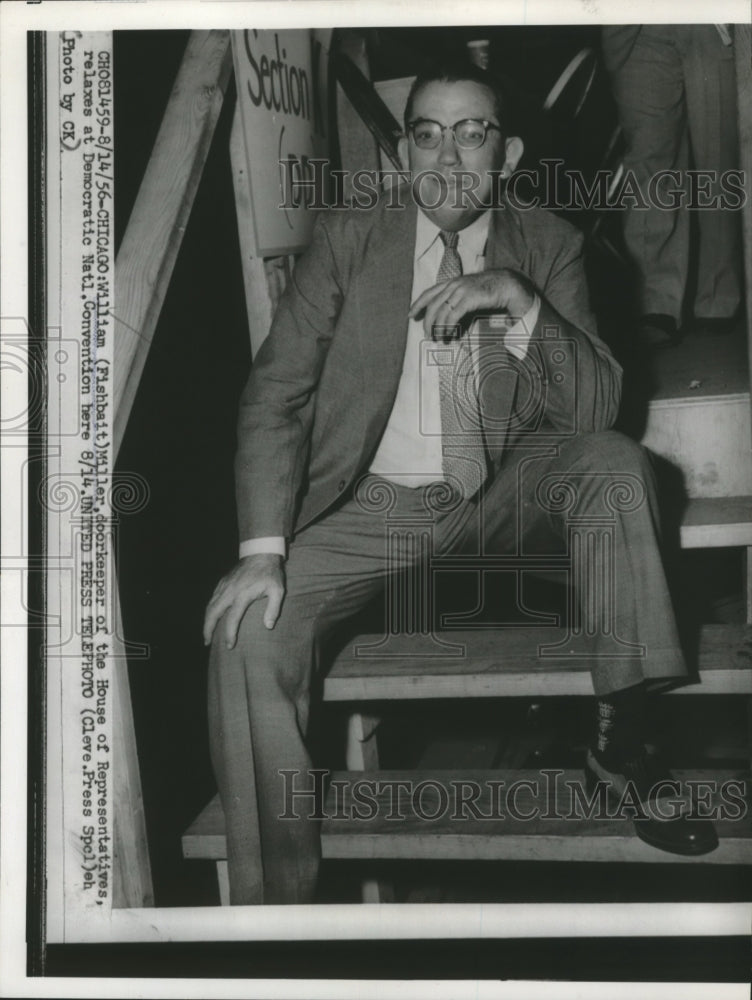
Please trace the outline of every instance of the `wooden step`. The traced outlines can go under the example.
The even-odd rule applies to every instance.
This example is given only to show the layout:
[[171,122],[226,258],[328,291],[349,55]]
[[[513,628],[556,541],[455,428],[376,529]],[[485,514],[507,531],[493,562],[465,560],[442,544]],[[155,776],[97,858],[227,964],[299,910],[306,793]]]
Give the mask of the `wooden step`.
[[689,334],[678,347],[670,351],[656,352],[650,363],[651,398],[648,406],[642,441],[644,445],[676,466],[681,470],[687,494],[694,498],[720,498],[732,496],[747,496],[752,493],[752,446],[747,348],[744,328],[741,321],[734,332],[724,336],[702,333]]
[[681,523],[681,545],[683,549],[696,548],[745,547],[752,546],[752,496],[732,496],[728,497],[696,498],[689,501]]
[[207,805],[184,833],[181,839],[183,857],[187,859],[226,860],[227,856],[227,851],[225,827],[225,818],[219,797],[217,794]]
[[[324,683],[324,699],[328,701],[358,701],[479,697],[593,695],[588,661],[578,657],[569,663],[567,648],[556,658],[540,657],[538,648],[556,643],[566,638],[565,630],[558,628],[511,628],[438,632],[442,642],[455,644],[459,651],[449,657],[437,644],[435,656],[426,655],[427,645],[408,635],[390,637],[389,645],[376,646],[381,636],[364,635],[349,643],[337,657]],[[752,694],[752,625],[707,625],[702,628],[699,655],[699,676],[687,685],[676,689],[676,693],[707,694]]]
[[[326,799],[322,829],[322,857],[329,859],[394,860],[513,860],[733,864],[752,863],[752,816],[749,809],[750,773],[739,771],[674,771],[676,780],[708,783],[697,787],[711,789],[705,798],[721,843],[714,852],[693,859],[657,850],[637,838],[630,818],[584,818],[582,800],[577,801],[577,790],[585,797],[582,771],[551,769],[544,770],[335,772]],[[182,837],[184,857],[220,861],[226,859],[224,818],[218,797],[210,803]],[[476,785],[481,793],[472,799],[473,809],[461,802],[474,796]]]
[[698,330],[687,334],[678,346],[670,350],[652,352],[647,360],[649,371],[650,405],[667,403],[673,400],[702,404],[705,400],[718,397],[749,394],[749,386],[747,339],[744,321],[740,318],[727,334],[722,335]]

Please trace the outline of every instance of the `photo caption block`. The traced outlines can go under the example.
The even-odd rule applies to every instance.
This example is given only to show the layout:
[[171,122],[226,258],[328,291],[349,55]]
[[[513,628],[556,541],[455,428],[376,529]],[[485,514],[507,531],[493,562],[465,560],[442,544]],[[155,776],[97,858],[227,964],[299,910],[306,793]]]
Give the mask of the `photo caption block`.
[[[111,33],[67,31],[47,35],[48,360],[58,364],[63,356],[77,359],[75,372],[61,379],[48,364],[48,464],[42,490],[47,520],[48,617],[45,648],[48,668],[48,937],[65,941],[83,921],[109,917],[112,904],[114,856],[112,669],[115,629],[112,409],[114,262],[114,181],[112,43]],[[60,803],[54,801],[55,789],[60,789]]]

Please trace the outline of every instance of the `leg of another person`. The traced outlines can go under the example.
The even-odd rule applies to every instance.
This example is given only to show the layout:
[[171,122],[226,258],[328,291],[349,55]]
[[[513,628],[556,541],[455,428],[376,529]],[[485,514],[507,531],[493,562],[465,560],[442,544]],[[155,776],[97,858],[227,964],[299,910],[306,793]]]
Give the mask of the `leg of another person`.
[[741,248],[740,213],[723,207],[707,207],[719,202],[725,193],[719,179],[723,172],[739,168],[736,79],[733,46],[724,46],[714,25],[688,25],[681,28],[687,38],[683,48],[685,87],[693,165],[697,170],[712,171],[711,179],[704,181],[696,218],[699,238],[697,261],[697,286],[694,305],[695,317],[723,319],[733,317],[741,298]]
[[[612,76],[613,92],[627,145],[624,160],[625,171],[635,176],[646,198],[651,177],[663,170],[685,171],[688,165],[688,140],[682,64],[674,39],[674,29],[670,26],[643,25],[628,59]],[[641,314],[660,314],[671,316],[679,327],[686,285],[689,254],[689,222],[686,210],[679,208],[633,208],[627,208],[624,225],[625,242],[636,267],[638,279],[638,307]],[[667,188],[679,186],[668,177],[659,195],[666,205],[672,204]]]

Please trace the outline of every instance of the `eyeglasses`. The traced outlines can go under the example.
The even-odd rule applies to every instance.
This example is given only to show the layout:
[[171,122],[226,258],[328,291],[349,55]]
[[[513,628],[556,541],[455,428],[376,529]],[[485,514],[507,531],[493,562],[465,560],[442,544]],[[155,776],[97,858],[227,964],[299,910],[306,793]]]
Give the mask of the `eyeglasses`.
[[469,119],[463,119],[450,126],[441,125],[438,121],[427,119],[418,119],[408,123],[407,128],[418,148],[425,149],[434,149],[442,142],[446,130],[450,131],[458,148],[466,150],[473,150],[481,147],[485,142],[488,131],[492,129],[501,132],[499,126],[487,120]]

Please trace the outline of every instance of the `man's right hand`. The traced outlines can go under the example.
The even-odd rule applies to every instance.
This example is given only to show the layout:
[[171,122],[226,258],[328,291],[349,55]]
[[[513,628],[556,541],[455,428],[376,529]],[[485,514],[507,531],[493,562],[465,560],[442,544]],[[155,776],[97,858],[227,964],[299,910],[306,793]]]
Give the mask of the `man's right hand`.
[[267,605],[264,615],[264,625],[269,629],[273,628],[278,618],[285,593],[283,559],[280,555],[264,553],[245,557],[217,584],[206,611],[203,631],[205,644],[209,645],[219,619],[228,611],[223,627],[226,646],[231,649],[235,646],[239,625],[248,607],[259,598],[267,597]]

